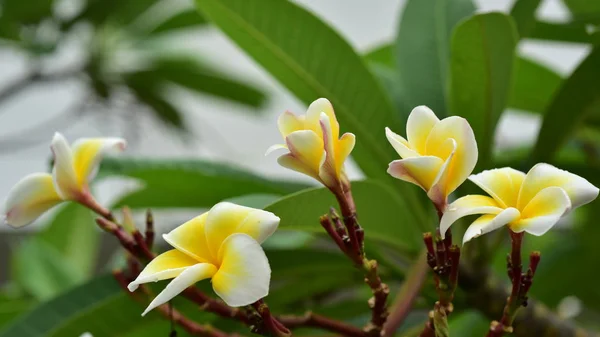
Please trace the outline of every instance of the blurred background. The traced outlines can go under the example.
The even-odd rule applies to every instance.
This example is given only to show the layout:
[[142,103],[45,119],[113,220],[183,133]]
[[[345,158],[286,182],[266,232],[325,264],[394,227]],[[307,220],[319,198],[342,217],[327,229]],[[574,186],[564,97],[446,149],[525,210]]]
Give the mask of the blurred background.
[[[61,132],[71,141],[79,137],[118,136],[128,140],[127,156],[139,158],[198,159],[229,164],[262,176],[297,181],[303,186],[313,184],[310,180],[277,166],[276,156],[265,157],[264,152],[271,145],[281,141],[276,125],[277,116],[286,109],[302,114],[307,107],[246,54],[223,33],[200,15],[190,0],[107,0],[103,1],[53,0],[1,0],[0,25],[0,199],[5,198],[10,188],[27,173],[49,170],[49,143],[55,131]],[[359,0],[299,0],[295,2],[334,28],[359,54],[365,54],[395,40],[405,4],[402,0],[363,1]],[[31,269],[40,266],[19,267],[19,261],[28,260],[17,252],[34,251],[26,238],[33,232],[43,231],[51,224],[73,218],[73,209],[68,212],[61,208],[48,213],[33,225],[17,232],[4,224],[0,225],[0,282],[9,294],[25,294],[34,301],[23,302],[24,308],[57,295],[67,287],[36,273],[37,279],[31,280]],[[542,64],[561,77],[567,77],[590,52],[592,46],[587,42],[526,39],[518,44],[518,53]],[[541,124],[541,116],[513,108],[506,109],[497,126],[494,148],[504,151],[533,146]],[[93,187],[102,203],[123,202],[122,197],[140,188],[140,183],[130,179],[107,177]],[[537,20],[554,23],[567,23],[573,20],[572,11],[560,0],[543,0],[535,12]],[[92,234],[82,233],[96,249],[87,259],[95,262],[85,268],[103,270],[114,261],[114,243],[102,243]],[[164,232],[198,212],[198,207],[184,205],[176,211],[166,208],[155,211],[158,230]],[[513,0],[476,0],[477,13],[500,11],[508,13],[514,4]],[[566,302],[556,300],[553,307],[564,311],[567,317],[579,313],[580,300],[565,293]],[[351,162],[348,169],[351,179],[364,177],[358,166]],[[108,170],[127,170],[123,163],[107,162]],[[21,312],[11,312],[3,316],[0,303],[0,320],[8,321]],[[75,277],[74,285],[89,278],[91,271]],[[150,177],[139,172],[138,180],[151,181]],[[166,182],[169,166],[160,169]],[[298,235],[289,240],[304,240],[304,236]],[[594,31],[597,25],[585,28]],[[46,251],[30,253],[44,255]]]

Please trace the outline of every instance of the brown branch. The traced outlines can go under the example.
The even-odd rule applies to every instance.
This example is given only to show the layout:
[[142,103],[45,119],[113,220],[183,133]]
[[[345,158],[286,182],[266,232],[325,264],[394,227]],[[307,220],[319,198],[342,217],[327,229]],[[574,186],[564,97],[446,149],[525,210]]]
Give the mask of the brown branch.
[[[359,223],[357,218],[356,207],[351,191],[351,184],[347,181],[341,184],[336,188],[330,188],[330,190],[335,196],[339,205],[348,238],[348,243],[343,246],[342,250],[354,263],[358,267],[362,267],[365,273],[365,281],[371,289],[373,296],[368,302],[372,312],[371,319],[369,323],[364,328],[369,336],[378,337],[380,336],[388,316],[387,305],[387,298],[389,294],[389,289],[387,285],[381,281],[378,272],[378,266],[377,261],[366,259],[364,252],[364,232]],[[332,210],[331,217],[335,224],[339,220],[336,214]],[[334,233],[326,228],[336,243],[338,242]],[[338,230],[340,226],[335,226]]]
[[[481,270],[466,262],[461,264],[459,287],[465,292],[467,303],[477,309],[490,319],[494,319],[502,315],[506,300],[509,295],[503,282],[499,281],[489,270]],[[514,321],[514,337],[529,337],[533,336],[540,337],[600,337],[600,335],[591,333],[577,326],[572,322],[559,317],[544,305],[529,298],[527,307],[522,308],[517,314]]]
[[[192,335],[204,337],[234,337],[233,335],[229,335],[220,330],[208,325],[202,325],[190,319],[172,307],[170,309],[169,304],[162,304],[155,309],[164,317],[170,320],[181,327]],[[122,289],[128,293],[127,286],[129,281],[121,271],[116,271],[112,273]],[[145,287],[140,287],[141,291],[136,294],[145,294],[147,298],[149,295]],[[138,302],[142,302],[141,298],[135,297],[133,293],[130,293],[132,298],[138,300]]]
[[359,328],[347,324],[343,322],[334,320],[308,311],[304,316],[296,316],[286,315],[278,317],[279,321],[289,328],[306,327],[312,327],[319,328],[345,336],[352,337],[368,337],[367,333]]

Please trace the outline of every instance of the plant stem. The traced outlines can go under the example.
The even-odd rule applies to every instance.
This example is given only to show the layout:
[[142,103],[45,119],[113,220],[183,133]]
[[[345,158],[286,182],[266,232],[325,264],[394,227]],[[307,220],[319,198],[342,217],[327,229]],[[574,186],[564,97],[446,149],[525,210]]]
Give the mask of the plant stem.
[[[383,327],[387,319],[388,313],[386,304],[389,293],[389,289],[387,285],[381,281],[378,271],[378,262],[365,257],[363,246],[364,236],[364,232],[358,222],[355,203],[351,191],[351,184],[344,178],[344,182],[339,184],[338,188],[330,188],[331,192],[335,195],[342,214],[344,224],[348,240],[340,249],[354,262],[357,267],[362,267],[365,273],[365,281],[371,289],[373,296],[368,303],[372,313],[370,321],[364,329],[369,336],[378,337],[382,335]],[[328,226],[325,228],[339,246],[339,239],[335,236],[339,236],[339,232],[333,233],[332,227]],[[334,212],[331,216],[334,222],[338,219]]]
[[[167,303],[154,308],[166,318],[171,320],[192,335],[204,337],[232,337],[235,335],[229,335],[222,331],[211,326],[199,324],[188,318],[175,309],[169,307]],[[119,284],[128,294],[127,285],[129,281],[122,272],[116,270],[113,274]],[[143,290],[144,294],[148,295],[145,287],[139,287]],[[135,298],[133,293],[130,295]]]
[[368,337],[367,333],[359,328],[347,324],[339,321],[333,320],[329,318],[309,312],[302,316],[282,316],[278,317],[280,322],[281,322],[286,326],[290,328],[301,327],[312,327],[321,328],[328,331],[340,334],[344,336],[353,337]]
[[283,324],[273,317],[267,304],[261,299],[252,304],[252,305],[260,315],[262,319],[262,322],[267,332],[276,337],[287,337],[291,336],[291,331]]

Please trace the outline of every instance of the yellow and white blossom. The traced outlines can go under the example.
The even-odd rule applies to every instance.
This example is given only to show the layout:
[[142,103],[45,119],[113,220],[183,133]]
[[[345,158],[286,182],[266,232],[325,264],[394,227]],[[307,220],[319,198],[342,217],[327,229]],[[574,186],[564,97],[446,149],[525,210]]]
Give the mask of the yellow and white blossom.
[[287,110],[278,118],[278,128],[286,143],[272,146],[267,150],[267,154],[282,147],[290,152],[278,157],[278,163],[283,166],[315,178],[329,188],[337,188],[346,178],[344,171],[344,162],[355,146],[355,136],[351,133],[346,133],[339,137],[339,124],[337,120],[331,103],[326,98],[320,98],[309,105],[306,115],[297,116]]
[[598,196],[599,189],[583,178],[545,163],[541,163],[534,166],[527,174],[508,167],[484,171],[468,178],[491,196],[475,195],[468,195],[458,199],[448,206],[441,220],[440,229],[442,236],[450,226],[458,219],[468,215],[477,214],[484,214],[471,224],[464,235],[463,242],[467,241],[506,225],[514,232],[518,233],[523,231],[538,236],[544,234],[565,214],[575,208],[590,202]]
[[386,137],[402,159],[393,161],[389,164],[388,173],[394,177],[420,186],[428,195],[438,208],[443,208],[449,195],[465,181],[475,167],[478,157],[477,145],[472,128],[464,118],[453,116],[440,120],[436,116],[431,109],[425,106],[418,106],[412,110],[407,121],[407,140],[386,127]]
[[209,211],[185,223],[164,236],[165,241],[175,248],[158,256],[150,262],[136,279],[127,287],[133,292],[140,284],[168,279],[173,279],[162,292],[157,295],[142,315],[167,302],[186,289],[201,280],[211,278],[214,291],[230,306],[237,307],[251,304],[268,295],[271,271],[267,258],[260,244],[264,241],[276,230],[280,219],[272,213],[258,209],[241,206],[226,202],[222,202],[216,205]]
[[66,140],[60,133],[56,133],[51,144],[51,148],[54,159],[52,174],[44,173],[36,173],[26,176],[9,191],[5,206],[5,222],[12,227],[20,227],[29,224],[45,212],[62,201],[71,200],[86,204],[94,202],[89,190],[89,183],[95,176],[102,156],[110,150],[124,150],[126,144],[125,140],[118,138],[83,138],[76,141],[71,148]]

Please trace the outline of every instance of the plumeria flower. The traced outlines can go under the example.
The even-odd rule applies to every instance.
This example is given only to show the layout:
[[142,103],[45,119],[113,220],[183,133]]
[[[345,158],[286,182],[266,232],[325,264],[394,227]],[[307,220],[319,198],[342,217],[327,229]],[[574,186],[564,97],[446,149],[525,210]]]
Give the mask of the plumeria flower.
[[5,222],[12,227],[22,227],[32,222],[49,209],[66,200],[76,201],[92,208],[99,207],[90,193],[89,183],[96,175],[102,156],[110,150],[124,150],[126,143],[122,138],[83,138],[76,141],[71,148],[66,139],[59,133],[55,133],[51,146],[54,159],[52,174],[44,173],[36,173],[26,176],[9,191],[5,207]]
[[278,163],[285,167],[312,177],[331,189],[336,189],[347,179],[344,170],[344,162],[355,146],[355,136],[351,133],[346,133],[339,137],[339,124],[337,120],[331,103],[326,98],[320,98],[309,105],[306,115],[297,116],[287,110],[278,118],[278,128],[284,139],[285,144],[271,146],[267,151],[267,155],[277,149],[286,149],[290,152],[278,157]]
[[583,178],[545,163],[541,163],[534,166],[527,174],[511,168],[506,168],[487,170],[468,178],[491,196],[475,195],[468,195],[458,199],[448,206],[441,220],[440,229],[442,236],[455,221],[465,216],[475,214],[484,214],[471,224],[464,236],[462,243],[506,225],[515,233],[525,232],[538,236],[542,235],[558,222],[560,218],[571,210],[590,202],[598,196],[599,189]]
[[175,248],[158,256],[150,262],[140,274],[128,287],[130,291],[135,291],[140,284],[168,279],[173,279],[166,287],[150,304],[142,315],[167,302],[186,289],[201,280],[211,278],[214,292],[230,306],[237,307],[251,304],[268,295],[271,271],[267,258],[260,245],[264,241],[276,230],[280,219],[272,213],[265,211],[223,202],[216,205],[207,212],[185,223],[164,236],[165,241]]
[[455,116],[448,117],[440,121],[430,108],[424,106],[418,106],[412,110],[407,121],[407,140],[386,127],[386,135],[390,143],[398,153],[402,159],[393,161],[389,164],[388,173],[394,177],[417,185],[427,192],[428,196],[439,209],[443,209],[446,203],[448,195],[458,188],[467,178],[475,167],[478,157],[477,145],[473,131],[468,122],[463,118]]

